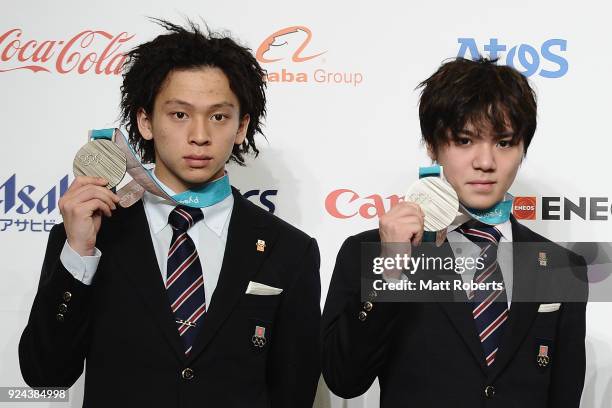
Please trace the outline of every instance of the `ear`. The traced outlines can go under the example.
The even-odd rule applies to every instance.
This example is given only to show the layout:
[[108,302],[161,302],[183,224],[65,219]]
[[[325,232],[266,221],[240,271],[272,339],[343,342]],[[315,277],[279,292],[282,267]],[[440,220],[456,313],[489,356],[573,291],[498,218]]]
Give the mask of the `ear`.
[[152,140],[153,136],[151,124],[151,119],[144,109],[145,108],[140,108],[137,113],[137,122],[139,131],[142,136],[145,140]]
[[247,132],[249,123],[250,123],[250,115],[246,114],[245,114],[240,121],[239,127],[237,131],[236,137],[234,143],[237,145],[241,145],[244,141],[246,137]]

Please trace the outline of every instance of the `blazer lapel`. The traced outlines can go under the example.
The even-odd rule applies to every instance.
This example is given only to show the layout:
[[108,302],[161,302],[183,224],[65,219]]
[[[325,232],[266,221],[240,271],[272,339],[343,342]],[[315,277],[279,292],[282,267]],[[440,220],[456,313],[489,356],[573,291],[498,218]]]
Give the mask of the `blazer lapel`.
[[[251,277],[258,271],[273,247],[277,232],[267,227],[259,209],[245,199],[237,190],[233,188],[234,204],[231,216],[223,261],[218,283],[211,300],[210,307],[205,314],[192,351],[189,358],[191,360],[196,358],[206,348],[227,318],[228,318],[239,299],[244,295]],[[259,239],[265,241],[265,251],[256,250]]]
[[[491,381],[495,379],[512,359],[523,341],[537,314],[539,303],[535,302],[516,301],[512,300],[509,315],[496,358],[490,373]],[[513,299],[535,299],[538,283],[536,266],[537,256],[535,248],[523,244],[519,247],[513,244],[513,276],[514,280]],[[534,242],[534,236],[531,231],[517,222],[515,218],[511,216],[513,243]]]
[[[475,324],[473,318],[472,306],[469,302],[464,290],[452,291],[454,297],[439,303],[442,308],[453,325],[478,363],[482,371],[486,373],[486,367],[483,350],[479,339],[476,332]],[[436,256],[449,257],[455,257],[447,240],[441,248],[443,253]],[[461,277],[453,273],[453,275],[444,274],[446,280],[457,279],[461,281]]]
[[131,282],[135,292],[139,294],[142,300],[146,304],[168,343],[180,360],[185,360],[184,347],[179,336],[159,268],[154,250],[149,228],[142,201],[140,201],[126,209],[124,215],[125,221],[119,223],[120,233],[116,235],[119,241],[117,246],[119,253],[113,258],[122,262],[115,261],[116,267],[125,270],[125,274]]

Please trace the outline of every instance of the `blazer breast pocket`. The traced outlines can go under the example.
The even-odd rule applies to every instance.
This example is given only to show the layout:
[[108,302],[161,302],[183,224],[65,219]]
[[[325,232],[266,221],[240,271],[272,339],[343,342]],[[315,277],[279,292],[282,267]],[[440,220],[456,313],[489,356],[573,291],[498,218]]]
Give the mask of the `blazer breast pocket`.
[[244,294],[241,298],[235,310],[235,311],[241,319],[253,319],[266,322],[274,322],[278,306],[279,308],[282,295],[274,295],[270,296],[260,295]]
[[276,308],[280,302],[282,295],[262,295],[244,294],[241,299],[238,306],[242,309],[261,309]]
[[561,303],[548,303],[546,304],[539,304],[538,310],[534,326],[534,335],[538,338],[554,340],[556,336],[558,321],[562,308]]

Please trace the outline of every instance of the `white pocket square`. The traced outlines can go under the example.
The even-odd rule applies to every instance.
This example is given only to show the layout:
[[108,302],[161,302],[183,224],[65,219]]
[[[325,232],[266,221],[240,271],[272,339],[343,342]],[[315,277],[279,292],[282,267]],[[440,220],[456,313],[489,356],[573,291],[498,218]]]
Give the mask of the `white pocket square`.
[[539,307],[538,312],[546,313],[547,312],[553,312],[559,310],[561,303],[550,303],[548,304],[541,304]]
[[246,290],[245,294],[260,295],[277,295],[281,293],[283,289],[270,286],[256,282],[250,281]]

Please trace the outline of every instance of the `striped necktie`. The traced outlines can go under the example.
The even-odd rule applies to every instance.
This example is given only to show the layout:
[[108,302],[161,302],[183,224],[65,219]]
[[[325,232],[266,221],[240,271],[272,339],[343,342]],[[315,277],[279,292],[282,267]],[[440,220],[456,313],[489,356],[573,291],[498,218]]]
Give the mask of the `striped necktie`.
[[175,319],[178,331],[185,347],[185,354],[189,355],[199,328],[201,318],[206,310],[205,294],[202,269],[194,243],[187,232],[194,224],[203,219],[203,214],[200,209],[179,205],[170,213],[168,221],[173,230],[173,234],[168,254],[166,287],[169,300]]
[[491,366],[494,362],[506,321],[508,317],[507,296],[500,267],[497,261],[497,252],[501,234],[497,228],[478,222],[471,221],[458,228],[459,232],[480,247],[480,257],[483,261],[484,267],[476,272],[473,281],[478,283],[497,282],[502,282],[502,289],[496,290],[490,286],[488,290],[476,290],[468,292],[468,298],[471,302],[475,324],[483,349],[487,366]]

